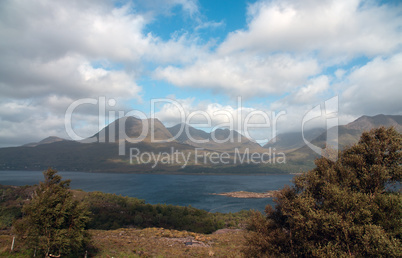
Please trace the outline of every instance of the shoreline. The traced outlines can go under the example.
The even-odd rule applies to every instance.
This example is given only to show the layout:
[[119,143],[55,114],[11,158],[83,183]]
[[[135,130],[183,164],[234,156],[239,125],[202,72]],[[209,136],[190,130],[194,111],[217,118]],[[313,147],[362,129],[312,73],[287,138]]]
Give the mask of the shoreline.
[[272,190],[263,193],[251,192],[243,191],[239,191],[220,193],[214,193],[211,195],[217,195],[230,197],[235,198],[251,198],[255,199],[262,198],[273,198],[276,192],[277,194],[278,190]]
[[[260,176],[283,175],[299,175],[303,173],[272,173],[262,172],[258,173],[254,172],[246,173],[215,173],[202,172],[196,173],[197,172],[192,173],[180,172],[176,171],[176,172],[171,171],[161,172],[163,171],[157,172],[123,172],[101,171],[74,171],[58,170],[57,168],[53,168],[56,170],[61,173],[80,173],[97,174],[95,173],[104,174],[127,174],[150,175],[195,175],[206,176],[210,175],[219,176],[219,175],[224,176],[228,175],[237,176]],[[0,174],[2,172],[42,172],[46,170],[47,169],[43,170],[0,170]]]

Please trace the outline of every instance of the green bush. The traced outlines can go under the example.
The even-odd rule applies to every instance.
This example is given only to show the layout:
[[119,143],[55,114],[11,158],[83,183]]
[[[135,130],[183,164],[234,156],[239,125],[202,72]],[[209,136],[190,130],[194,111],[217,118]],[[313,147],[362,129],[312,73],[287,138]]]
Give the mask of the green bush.
[[82,249],[87,238],[85,228],[88,221],[88,212],[84,204],[74,200],[69,187],[70,181],[61,181],[61,176],[57,175],[55,170],[49,169],[44,172],[45,180],[41,183],[34,193],[32,200],[24,204],[22,210],[24,217],[14,223],[15,228],[21,238],[27,237],[27,243],[32,250],[36,250],[38,254],[44,255],[47,257],[51,254],[56,256],[60,255],[64,256],[69,255],[73,257]]

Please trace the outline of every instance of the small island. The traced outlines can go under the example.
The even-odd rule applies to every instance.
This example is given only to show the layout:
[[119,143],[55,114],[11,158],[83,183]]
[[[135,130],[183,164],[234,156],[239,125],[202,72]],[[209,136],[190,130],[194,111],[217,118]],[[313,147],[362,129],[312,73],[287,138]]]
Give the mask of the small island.
[[269,198],[273,197],[274,193],[278,192],[275,190],[271,191],[269,191],[262,193],[250,192],[244,191],[240,191],[221,193],[213,193],[213,195],[219,195],[231,197],[236,198]]

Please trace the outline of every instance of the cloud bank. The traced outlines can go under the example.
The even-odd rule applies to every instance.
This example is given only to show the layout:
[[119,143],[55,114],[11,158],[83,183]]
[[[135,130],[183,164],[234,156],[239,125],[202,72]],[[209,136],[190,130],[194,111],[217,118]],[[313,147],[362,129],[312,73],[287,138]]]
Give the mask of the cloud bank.
[[[163,92],[166,84],[171,85],[172,94],[185,90],[189,96],[181,98],[187,109],[210,112],[218,107],[235,113],[237,107],[233,104],[239,95],[247,102],[247,108],[273,112],[286,111],[288,124],[281,131],[296,130],[303,115],[314,106],[334,96],[339,96],[339,114],[341,122],[347,122],[362,115],[389,114],[402,114],[401,94],[402,40],[402,4],[379,1],[347,0],[305,1],[287,0],[257,1],[247,7],[245,27],[224,35],[220,41],[199,32],[224,26],[222,21],[209,20],[203,12],[202,3],[195,0],[162,0],[116,2],[109,0],[93,1],[0,1],[0,142],[1,146],[17,145],[54,135],[65,137],[64,114],[69,105],[79,98],[98,98],[115,99],[117,104],[109,109],[126,111],[139,107],[157,92]],[[155,21],[176,15],[192,22],[193,30],[172,31],[170,38],[164,39],[149,28]],[[91,136],[98,128],[97,107],[77,108],[75,128],[83,135]],[[177,120],[165,105],[156,113],[167,125]],[[217,96],[223,103],[211,101],[209,96]],[[198,99],[198,91],[206,93]]]

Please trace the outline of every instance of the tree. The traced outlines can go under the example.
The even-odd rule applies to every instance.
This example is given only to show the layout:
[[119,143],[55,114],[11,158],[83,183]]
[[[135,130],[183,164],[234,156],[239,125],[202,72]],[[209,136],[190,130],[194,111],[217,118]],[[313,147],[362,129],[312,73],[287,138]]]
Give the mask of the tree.
[[84,204],[74,200],[71,191],[69,190],[70,180],[62,181],[61,175],[57,175],[57,171],[50,168],[44,172],[45,181],[41,183],[34,193],[34,197],[24,205],[22,210],[24,215],[23,219],[15,225],[20,234],[26,236],[29,244],[31,248],[36,250],[37,253],[41,253],[47,256],[51,254],[57,256],[73,255],[83,247],[87,236],[85,230],[86,225],[89,220],[89,213]]
[[251,220],[249,225],[250,233],[247,238],[247,246],[244,251],[247,256],[271,256],[342,257],[346,256],[367,257],[400,257],[402,250],[402,198],[400,191],[402,152],[402,135],[391,128],[382,127],[363,133],[357,144],[339,153],[339,159],[334,162],[324,157],[315,160],[316,168],[295,178],[293,186],[283,188],[275,197],[276,207],[266,206],[266,218],[260,213],[256,213]]

